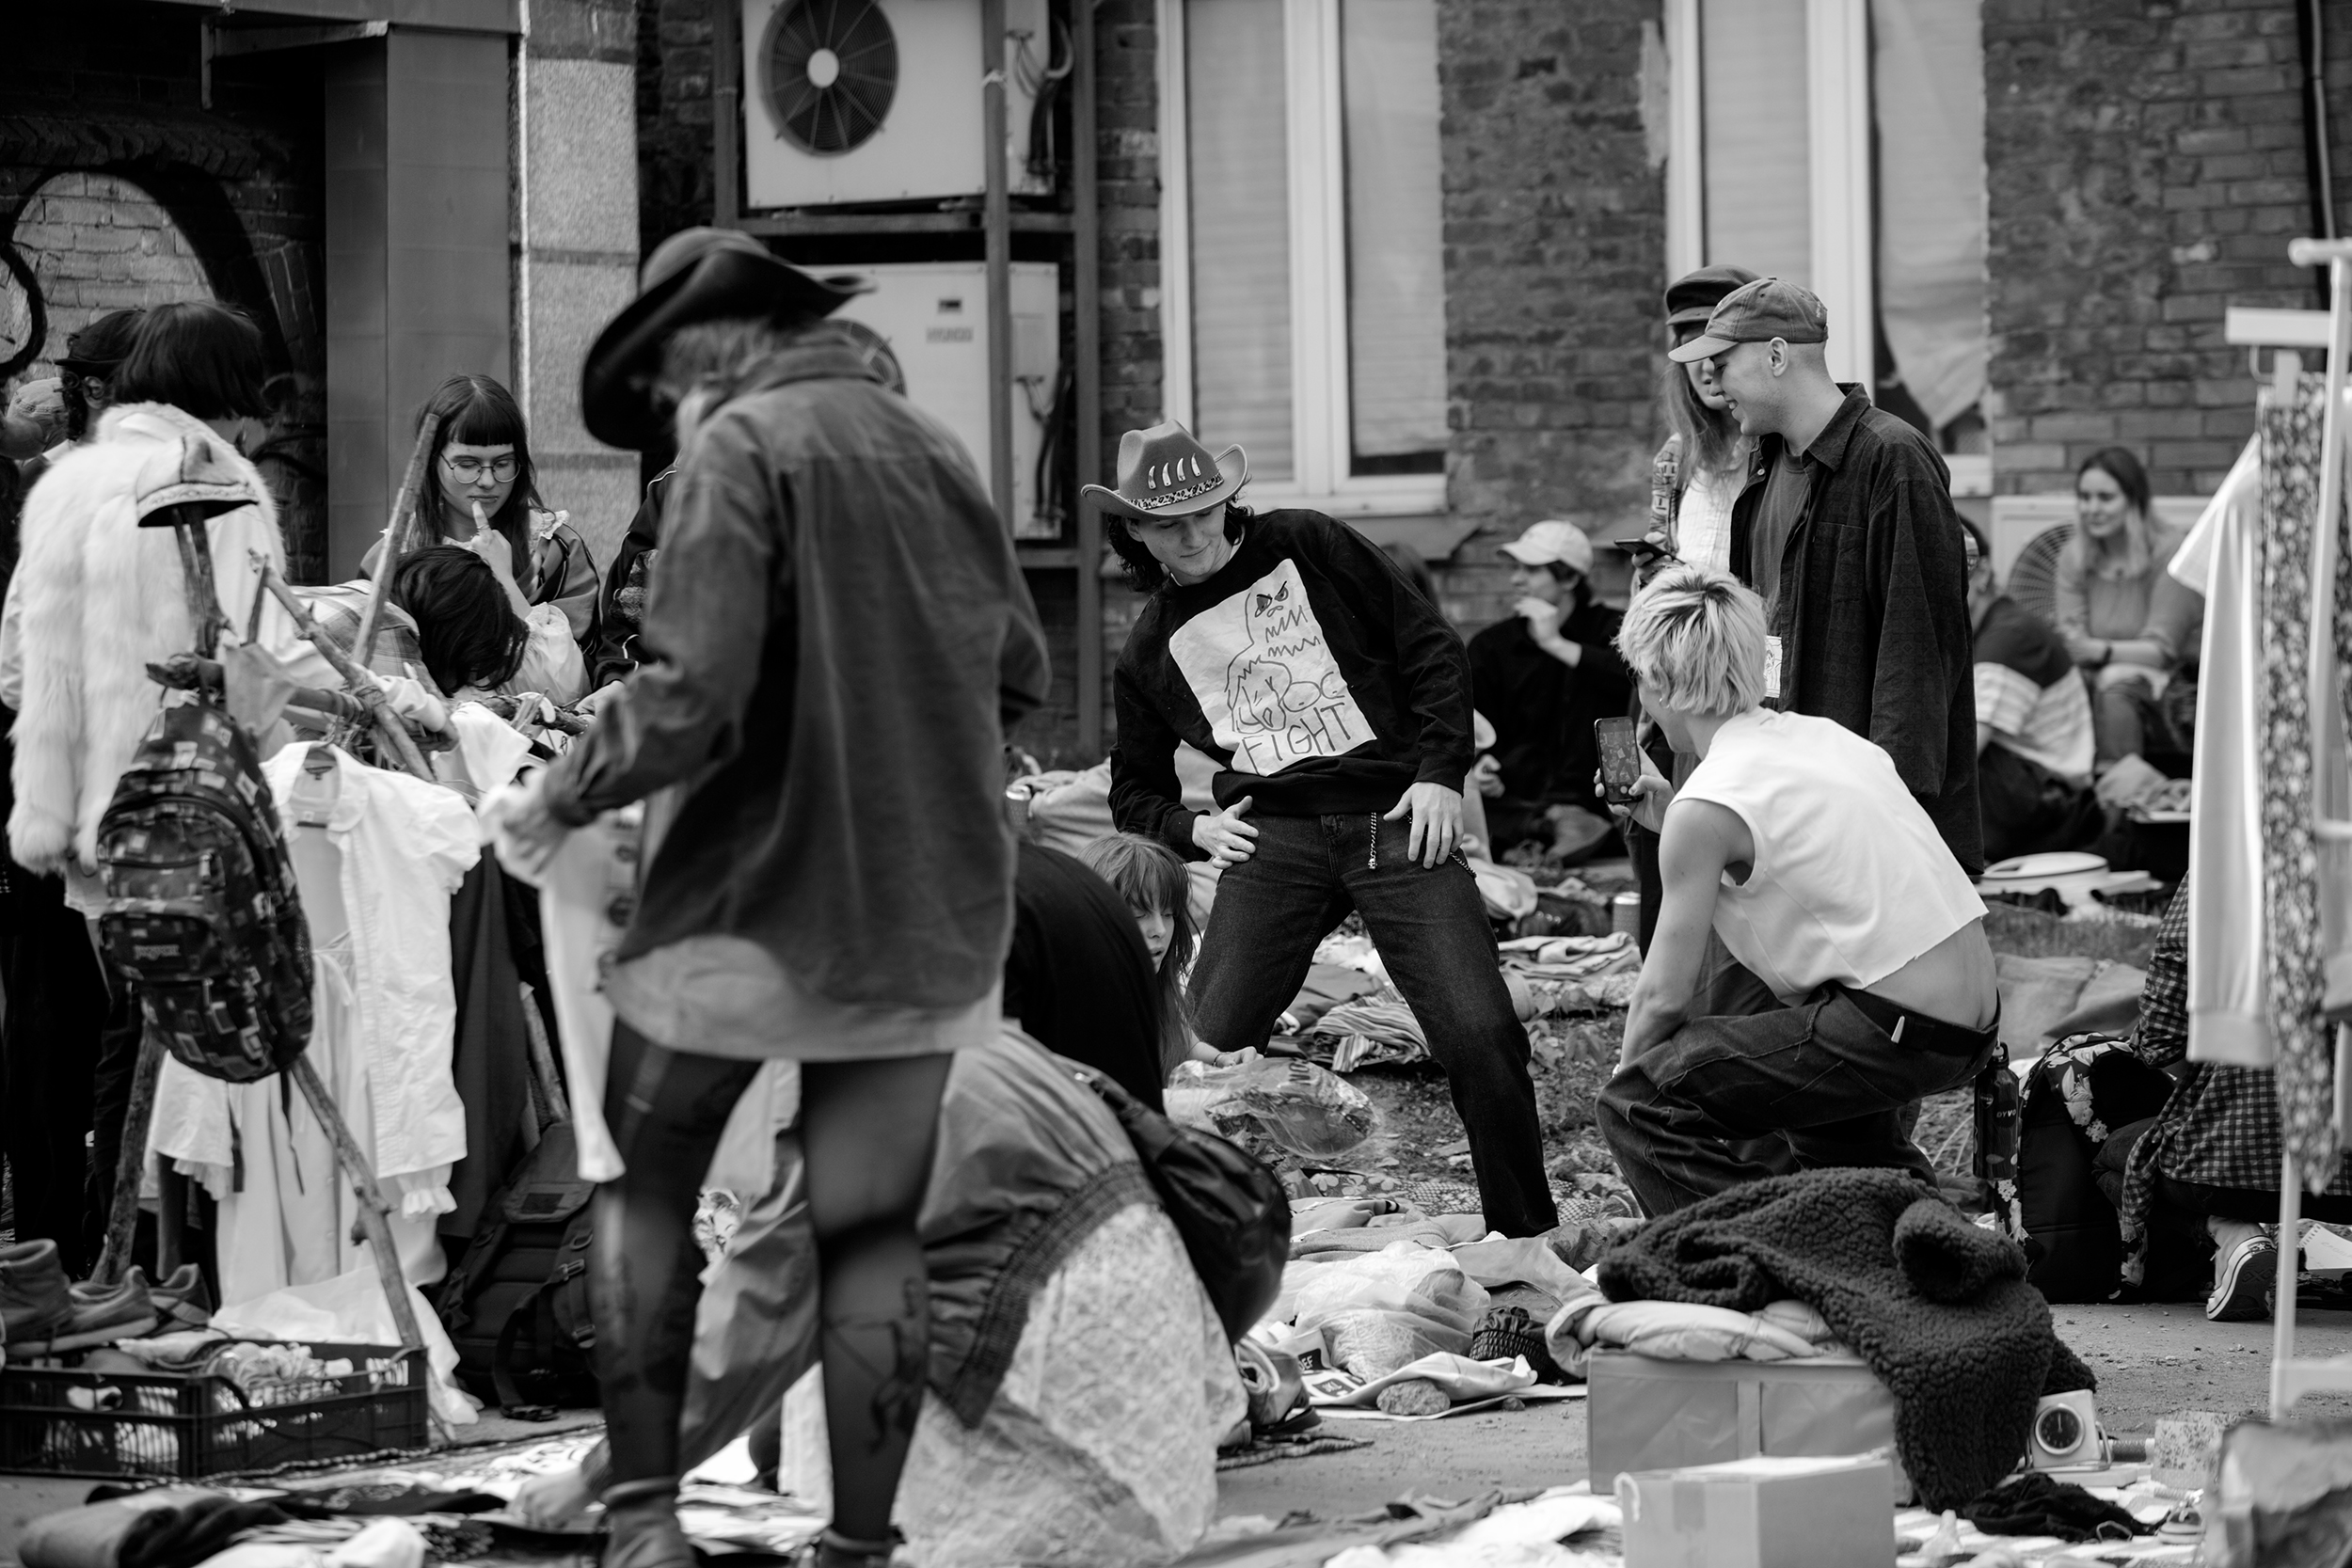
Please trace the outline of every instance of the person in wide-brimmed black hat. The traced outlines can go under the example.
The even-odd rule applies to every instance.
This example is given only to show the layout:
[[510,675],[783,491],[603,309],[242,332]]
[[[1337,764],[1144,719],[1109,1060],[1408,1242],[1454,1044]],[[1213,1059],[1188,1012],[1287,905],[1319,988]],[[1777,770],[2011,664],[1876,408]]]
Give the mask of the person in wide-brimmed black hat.
[[674,1517],[680,1414],[700,1260],[691,1233],[699,1183],[732,1106],[764,1058],[799,1060],[808,1197],[821,1266],[821,1336],[833,1462],[834,1522],[818,1547],[820,1568],[863,1568],[889,1560],[892,1505],[925,1386],[930,1332],[924,1266],[914,1227],[951,1053],[996,1037],[1013,863],[1001,815],[1003,728],[1048,693],[1043,639],[1007,531],[955,437],[886,388],[868,357],[821,323],[850,293],[780,261],[748,235],[706,228],[673,236],[647,260],[643,292],[602,333],[586,360],[582,397],[588,429],[611,444],[644,448],[675,427],[679,454],[634,672],[587,736],[497,816],[504,852],[529,869],[597,814],[662,791],[664,810],[633,916],[603,981],[615,1013],[608,1111],[627,1174],[599,1189],[592,1275],[598,1364],[612,1455],[607,1510],[610,1568],[690,1568],[694,1558]]
[[[1423,1026],[1466,1126],[1486,1225],[1509,1235],[1537,1235],[1557,1223],[1545,1172],[1526,1035],[1496,967],[1493,937],[1474,879],[1460,855],[1464,781],[1472,760],[1471,674],[1463,643],[1438,606],[1362,534],[1319,513],[1287,510],[1256,515],[1235,499],[1249,476],[1241,447],[1212,452],[1172,420],[1121,437],[1115,485],[1084,488],[1106,513],[1106,536],[1149,596],[1116,666],[1118,733],[1109,801],[1119,827],[1223,868],[1189,990],[1199,1036],[1220,1053],[1261,1047],[1296,991],[1317,943],[1351,907],[1362,915],[1396,985]],[[1173,760],[1181,741],[1219,762],[1209,813],[1185,805]]]

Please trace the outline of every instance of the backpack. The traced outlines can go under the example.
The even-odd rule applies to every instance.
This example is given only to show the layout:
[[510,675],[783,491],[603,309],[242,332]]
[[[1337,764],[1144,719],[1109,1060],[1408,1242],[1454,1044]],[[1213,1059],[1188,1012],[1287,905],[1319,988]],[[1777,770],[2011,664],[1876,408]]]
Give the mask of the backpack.
[[148,1027],[159,1033],[173,1055],[199,1074],[237,1084],[265,1078],[299,1057],[310,1037],[312,969],[310,941],[279,819],[249,735],[220,707],[199,699],[164,707],[144,736],[99,826],[98,853],[108,904],[99,923],[108,962],[135,987]]
[[2120,1284],[2124,1250],[2117,1208],[2097,1183],[2096,1157],[2112,1132],[2158,1114],[2172,1090],[2171,1080],[2110,1036],[2080,1035],[2054,1043],[2026,1080],[2021,1109],[2018,1163],[2019,1203],[2031,1262],[2026,1278],[2051,1303],[2102,1302],[2110,1299]]
[[597,1403],[597,1385],[590,1354],[595,1343],[587,1274],[593,1226],[589,1202],[595,1185],[580,1178],[573,1124],[550,1124],[508,1184],[485,1211],[485,1224],[439,1291],[436,1307],[459,1354],[458,1379],[471,1391],[518,1419],[546,1419],[555,1409]]

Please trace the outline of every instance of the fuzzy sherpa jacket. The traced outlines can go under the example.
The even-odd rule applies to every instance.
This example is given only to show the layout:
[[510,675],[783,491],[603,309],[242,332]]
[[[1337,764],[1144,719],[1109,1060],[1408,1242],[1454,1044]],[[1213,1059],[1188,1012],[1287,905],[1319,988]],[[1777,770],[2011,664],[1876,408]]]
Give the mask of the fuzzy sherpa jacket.
[[[192,649],[195,633],[173,530],[139,527],[139,497],[165,473],[176,478],[190,463],[225,471],[252,497],[250,504],[209,520],[211,552],[221,605],[232,627],[243,629],[261,580],[250,555],[258,551],[282,572],[285,559],[273,501],[260,473],[205,423],[166,404],[135,404],[106,411],[96,441],[67,452],[47,469],[28,498],[22,516],[19,564],[9,586],[8,614],[21,664],[22,696],[12,735],[14,803],[8,824],[11,854],[28,868],[55,872],[73,862],[84,873],[96,870],[96,832],[119,778],[162,703],[163,691],[147,674],[146,665]],[[282,612],[272,604],[264,633],[281,633]]]
[[1597,1282],[1613,1303],[1645,1299],[1686,1302],[1752,1312],[1790,1295],[1813,1307],[1891,1392],[1896,1404],[1896,1441],[1903,1468],[1931,1510],[1956,1509],[2008,1476],[2023,1453],[2041,1396],[2094,1386],[2093,1375],[2055,1334],[2044,1297],[2024,1280],[2027,1262],[2013,1241],[1975,1226],[1903,1171],[1830,1168],[1747,1183],[1653,1222],[1602,1257]]

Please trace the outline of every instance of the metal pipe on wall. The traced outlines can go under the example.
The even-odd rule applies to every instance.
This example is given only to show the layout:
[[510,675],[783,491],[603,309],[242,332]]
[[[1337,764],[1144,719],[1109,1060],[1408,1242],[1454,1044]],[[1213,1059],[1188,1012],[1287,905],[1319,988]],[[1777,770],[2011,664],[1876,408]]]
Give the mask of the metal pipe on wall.
[[982,0],[981,11],[987,309],[988,330],[989,426],[992,498],[1008,529],[1017,526],[1013,512],[1012,392],[1012,326],[1009,292],[1010,235],[1009,176],[1006,162],[1008,133],[1005,0]]
[[[1072,86],[1073,254],[1076,410],[1074,453],[1077,483],[1103,483],[1100,321],[1100,237],[1093,0],[1071,0],[1073,64]],[[1094,505],[1080,493],[1075,496],[1075,548],[1077,744],[1082,756],[1092,760],[1104,750],[1102,554],[1104,523]]]

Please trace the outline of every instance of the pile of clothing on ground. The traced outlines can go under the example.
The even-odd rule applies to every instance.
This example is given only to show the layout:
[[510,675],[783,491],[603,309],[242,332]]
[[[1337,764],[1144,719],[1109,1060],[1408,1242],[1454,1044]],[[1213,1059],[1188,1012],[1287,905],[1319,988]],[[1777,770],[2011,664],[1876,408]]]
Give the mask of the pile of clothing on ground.
[[[1343,1073],[1372,1065],[1399,1065],[1430,1059],[1426,1038],[1416,1018],[1390,981],[1376,947],[1366,934],[1343,928],[1319,944],[1306,988],[1282,1021],[1305,1053]],[[1629,1004],[1642,959],[1632,936],[1614,931],[1606,935],[1520,937],[1500,942],[1502,971],[1521,1022],[1624,1008]]]

